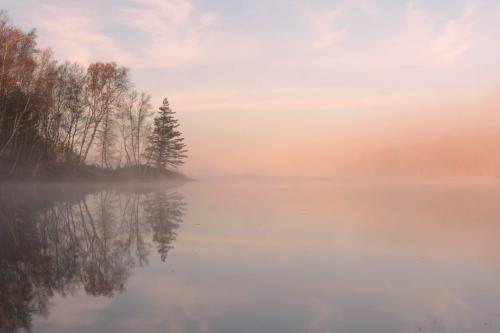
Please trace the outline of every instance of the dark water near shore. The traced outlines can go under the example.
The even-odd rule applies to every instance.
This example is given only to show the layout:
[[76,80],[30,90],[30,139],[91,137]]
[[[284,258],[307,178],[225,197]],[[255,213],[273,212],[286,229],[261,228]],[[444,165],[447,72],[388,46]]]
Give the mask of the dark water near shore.
[[225,183],[200,183],[179,186],[125,187],[102,190],[71,186],[2,186],[0,192],[0,332],[121,332],[366,332],[375,333],[408,332],[500,332],[500,186],[445,185],[437,186],[339,186],[329,183],[273,184]]

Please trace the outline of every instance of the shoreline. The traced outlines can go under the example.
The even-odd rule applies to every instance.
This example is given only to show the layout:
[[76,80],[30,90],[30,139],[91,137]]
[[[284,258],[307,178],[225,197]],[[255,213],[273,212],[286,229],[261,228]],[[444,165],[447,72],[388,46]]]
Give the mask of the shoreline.
[[75,166],[63,164],[46,166],[36,171],[31,168],[23,168],[18,170],[14,173],[8,172],[6,168],[0,168],[0,183],[4,184],[43,183],[94,184],[142,184],[164,182],[190,182],[197,181],[177,171],[162,169],[144,165],[138,166],[125,167],[114,169],[105,169],[95,166],[83,165]]

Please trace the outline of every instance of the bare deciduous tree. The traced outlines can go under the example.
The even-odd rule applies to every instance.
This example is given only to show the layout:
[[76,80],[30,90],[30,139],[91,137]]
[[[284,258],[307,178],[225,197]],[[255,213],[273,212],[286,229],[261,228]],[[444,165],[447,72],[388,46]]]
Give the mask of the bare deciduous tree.
[[143,93],[139,94],[135,91],[131,91],[127,96],[122,107],[118,117],[119,121],[119,125],[122,144],[122,150],[125,155],[126,165],[131,166],[131,165],[138,166],[142,164],[143,146],[149,134],[150,129],[146,120],[152,116],[151,107],[151,99],[150,95]]
[[[85,161],[96,137],[99,127],[103,121],[109,126],[110,119],[115,108],[120,105],[121,100],[130,87],[128,76],[128,70],[123,67],[119,67],[114,63],[95,63],[90,65],[87,71],[85,86],[85,91],[87,112],[80,144],[79,155],[81,160]],[[107,164],[107,162],[109,144],[106,140],[111,136],[100,136],[99,145],[102,159],[100,164]]]

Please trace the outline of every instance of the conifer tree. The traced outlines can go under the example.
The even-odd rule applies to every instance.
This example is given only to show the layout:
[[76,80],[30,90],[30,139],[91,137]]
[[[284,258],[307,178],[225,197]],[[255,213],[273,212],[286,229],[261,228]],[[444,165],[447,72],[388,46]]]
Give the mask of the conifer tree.
[[148,165],[164,169],[177,168],[183,164],[187,152],[182,134],[178,129],[179,125],[178,121],[175,117],[175,112],[171,110],[167,98],[165,98],[162,105],[159,109],[159,114],[154,119],[154,125],[153,130],[148,139],[148,145],[145,151],[145,155]]

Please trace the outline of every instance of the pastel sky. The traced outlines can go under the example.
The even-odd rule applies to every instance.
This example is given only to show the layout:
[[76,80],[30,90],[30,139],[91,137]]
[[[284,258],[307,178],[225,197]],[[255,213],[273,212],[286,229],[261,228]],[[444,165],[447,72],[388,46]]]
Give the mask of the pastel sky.
[[52,46],[57,58],[89,63],[96,60],[117,62],[130,68],[137,89],[152,93],[156,105],[167,95],[180,119],[190,150],[190,158],[183,171],[196,177],[231,175],[330,177],[369,175],[430,175],[487,176],[500,174],[500,128],[497,124],[500,62],[500,0],[422,0],[418,1],[360,0],[329,1],[281,0],[95,0],[79,1],[45,0],[0,0],[0,7],[7,9],[13,21],[26,29],[36,26],[41,46]]

